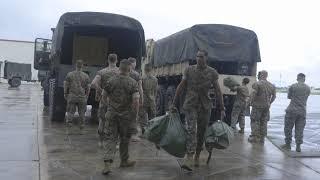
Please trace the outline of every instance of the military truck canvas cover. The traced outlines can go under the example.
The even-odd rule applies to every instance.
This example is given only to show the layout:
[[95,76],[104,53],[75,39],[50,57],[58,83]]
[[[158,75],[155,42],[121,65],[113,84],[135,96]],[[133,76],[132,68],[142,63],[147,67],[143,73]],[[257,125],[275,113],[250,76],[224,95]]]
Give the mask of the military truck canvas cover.
[[4,70],[4,78],[7,79],[11,79],[14,77],[20,77],[22,81],[30,81],[31,79],[32,74],[31,71],[31,64],[18,63],[14,62],[5,61]]
[[175,64],[190,60],[191,59],[195,59],[195,55],[198,49],[202,49],[208,51],[208,61],[231,61],[254,62],[260,62],[260,55],[258,41],[256,34],[253,31],[238,27],[228,25],[216,24],[199,24],[201,25],[196,25],[160,40],[156,41],[154,48],[154,55],[152,61],[154,66],[157,67],[171,64]]
[[141,57],[145,54],[145,42],[144,31],[142,25],[136,20],[132,18],[120,15],[107,13],[91,12],[70,12],[62,15],[54,31],[52,40],[53,40],[52,50],[53,54],[61,49],[62,41],[64,34],[65,27],[80,27],[87,26],[100,28],[104,28],[125,29],[131,31],[139,33]]

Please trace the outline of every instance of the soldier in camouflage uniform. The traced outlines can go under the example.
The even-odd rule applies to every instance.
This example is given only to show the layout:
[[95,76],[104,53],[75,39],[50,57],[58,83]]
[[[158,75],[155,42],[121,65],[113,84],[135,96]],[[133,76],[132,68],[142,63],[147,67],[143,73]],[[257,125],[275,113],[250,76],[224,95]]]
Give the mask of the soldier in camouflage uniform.
[[156,111],[156,107],[155,98],[157,90],[158,81],[156,77],[154,77],[151,73],[152,68],[150,64],[146,64],[144,68],[145,72],[145,76],[142,79],[142,87],[143,91],[144,101],[142,108],[140,108],[139,115],[139,123],[142,131],[142,135],[144,133],[144,129],[147,123],[147,121],[155,117]]
[[72,125],[72,121],[76,110],[76,108],[78,108],[79,118],[79,122],[81,133],[82,135],[82,131],[84,127],[85,116],[87,101],[87,99],[89,95],[90,85],[90,81],[89,77],[86,73],[82,72],[83,62],[82,60],[77,60],[76,65],[76,70],[68,73],[65,79],[64,84],[64,96],[67,102],[67,113],[66,120],[67,126],[69,129]]
[[265,137],[267,134],[267,121],[268,123],[270,117],[270,113],[269,110],[271,105],[274,101],[276,97],[276,91],[275,86],[270,83],[267,79],[268,75],[267,71],[263,70],[264,71],[260,71],[260,77],[257,78],[260,80],[252,85],[253,91],[250,98],[250,103],[252,107],[251,116],[250,114],[251,122],[251,135],[248,140],[248,141],[253,143],[257,142],[263,144],[264,142]]
[[284,131],[285,135],[285,142],[286,144],[282,146],[284,148],[291,151],[292,131],[293,127],[295,126],[295,130],[296,150],[297,152],[301,152],[301,145],[303,142],[303,133],[306,122],[306,103],[311,91],[309,86],[305,84],[305,76],[302,72],[297,75],[297,80],[298,82],[290,86],[289,90],[288,91],[288,97],[291,101],[289,105],[286,110],[285,121]]
[[105,68],[97,72],[97,74],[94,79],[92,83],[92,88],[93,86],[95,90],[96,88],[96,93],[95,98],[96,96],[96,101],[100,102],[99,105],[98,115],[99,119],[98,133],[99,135],[99,145],[101,148],[104,134],[104,129],[106,122],[105,115],[107,111],[107,97],[101,92],[104,88],[107,81],[113,76],[119,73],[119,69],[116,65],[117,61],[117,55],[115,54],[109,54],[108,57],[108,67]]
[[[140,101],[140,108],[138,109],[142,109],[143,103],[144,101],[143,96],[142,79],[140,75],[136,70],[135,72],[136,64],[136,59],[132,57],[129,57],[128,60],[131,64],[131,70],[129,76],[133,79],[137,81],[139,89]],[[133,126],[131,130],[134,135],[132,138],[133,141],[138,141],[141,139],[138,136],[138,132],[140,129],[138,130],[137,122],[138,116],[134,117],[135,120],[135,124],[133,124]]]
[[[182,91],[186,90],[186,94],[184,103],[183,108],[185,111],[185,115],[187,130],[187,155],[182,167],[183,168],[189,171],[192,171],[193,157],[194,155],[194,165],[199,167],[199,157],[203,147],[204,140],[204,134],[208,125],[213,105],[209,97],[209,91],[213,86],[217,99],[217,106],[221,111],[221,117],[225,117],[225,112],[224,108],[223,99],[220,87],[218,83],[219,75],[215,69],[208,66],[207,61],[208,53],[203,50],[199,50],[196,57],[197,65],[192,65],[185,69],[182,80],[178,86],[176,92],[175,96],[173,100],[174,105],[177,105],[177,101]],[[177,108],[171,107],[171,111]]]
[[240,128],[239,133],[244,133],[245,123],[245,111],[246,109],[249,96],[249,90],[247,86],[247,84],[251,81],[247,78],[244,78],[241,86],[237,86],[231,89],[231,91],[236,91],[237,93],[233,107],[231,117],[231,127],[236,130],[236,126],[237,122],[239,122],[239,126]]
[[120,138],[120,145],[119,147],[121,163],[120,162],[120,167],[127,167],[134,166],[135,162],[133,161],[128,161],[129,157],[128,148],[131,136],[130,128],[134,120],[131,116],[137,116],[139,108],[139,94],[138,85],[136,81],[129,77],[130,67],[131,65],[129,61],[125,59],[120,62],[120,74],[112,77],[106,84],[104,91],[109,100],[108,109],[106,115],[106,119],[109,124],[106,128],[107,128],[111,135],[105,136],[104,150],[105,152],[104,160],[105,166],[102,174],[109,174],[111,171],[111,164],[113,163],[116,152],[116,146]]

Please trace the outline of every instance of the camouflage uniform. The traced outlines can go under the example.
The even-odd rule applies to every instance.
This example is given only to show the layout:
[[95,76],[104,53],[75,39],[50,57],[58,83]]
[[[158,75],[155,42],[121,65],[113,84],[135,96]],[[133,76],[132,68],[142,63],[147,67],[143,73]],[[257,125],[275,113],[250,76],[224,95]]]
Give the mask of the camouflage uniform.
[[285,140],[286,144],[291,144],[292,138],[292,130],[294,125],[295,127],[295,136],[296,144],[302,144],[303,142],[303,133],[306,122],[306,103],[308,98],[310,94],[310,87],[304,83],[302,83],[298,82],[290,86],[289,90],[288,91],[288,99],[292,99],[289,105],[286,110],[285,121],[284,134],[285,132]]
[[108,97],[109,101],[109,106],[106,115],[106,121],[110,124],[106,128],[111,135],[105,136],[104,150],[105,152],[104,161],[113,161],[116,150],[116,146],[120,137],[120,157],[122,161],[128,160],[129,156],[128,151],[128,147],[131,136],[130,129],[132,126],[133,121],[132,116],[136,115],[132,110],[132,101],[135,96],[139,97],[139,94],[137,82],[131,78],[127,76],[120,75],[116,75],[109,80],[106,84],[104,91]]
[[247,86],[245,85],[241,85],[243,86],[239,86],[235,89],[237,93],[233,107],[231,115],[231,127],[235,129],[236,127],[237,122],[239,122],[239,127],[242,129],[244,129],[245,125],[245,112],[247,105],[247,99],[249,96],[249,91]]
[[[213,106],[212,102],[209,98],[208,93],[213,84],[218,80],[218,75],[217,71],[213,68],[206,66],[207,68],[199,69],[197,65],[193,65],[188,67],[185,71],[183,75],[183,79],[186,80],[187,86],[186,94],[184,103],[183,108],[185,111],[185,115],[187,128],[187,154],[193,154],[196,150],[197,154],[201,152],[204,141],[204,134],[206,130]],[[222,109],[224,105],[220,105]]]
[[[102,92],[98,90],[96,92],[96,96],[101,97],[99,105],[98,113],[99,121],[99,129],[104,130],[105,124],[106,122],[105,115],[107,111],[107,101],[108,101],[106,96],[105,93]],[[101,77],[100,82],[97,83],[101,85],[101,87],[99,88],[104,89],[106,84],[109,79],[119,73],[119,69],[118,67],[110,68],[112,67],[107,67],[97,72],[97,76],[98,75]],[[101,132],[98,131],[98,133],[101,139],[103,137],[104,133],[103,131]]]
[[[141,80],[142,80],[141,76],[140,75],[137,71],[133,70],[131,72],[130,70],[129,76],[137,82],[137,83]],[[137,118],[136,115],[132,116],[133,118],[134,116],[134,122],[130,130],[132,134],[136,134],[138,133],[137,126]],[[141,94],[140,96],[142,96]],[[140,107],[139,109],[141,109]]]
[[76,110],[76,108],[78,108],[79,118],[80,119],[79,124],[81,128],[84,126],[85,116],[87,101],[87,95],[86,95],[90,82],[89,76],[85,73],[80,71],[72,71],[67,74],[65,81],[65,88],[67,92],[67,110],[66,123],[70,125],[72,124],[73,117]]
[[157,87],[158,82],[157,78],[151,75],[147,75],[143,77],[142,82],[143,94],[144,100],[142,109],[139,110],[139,123],[142,129],[143,128],[146,126],[148,120],[149,120],[155,117],[156,112],[155,95],[156,97]]
[[267,122],[269,121],[270,117],[270,113],[269,111],[271,103],[271,98],[276,96],[275,86],[266,80],[260,80],[252,85],[253,91],[254,89],[254,94],[251,100],[252,109],[250,117],[251,119],[251,124],[252,138],[256,140],[259,140],[263,143],[264,139],[267,134]]

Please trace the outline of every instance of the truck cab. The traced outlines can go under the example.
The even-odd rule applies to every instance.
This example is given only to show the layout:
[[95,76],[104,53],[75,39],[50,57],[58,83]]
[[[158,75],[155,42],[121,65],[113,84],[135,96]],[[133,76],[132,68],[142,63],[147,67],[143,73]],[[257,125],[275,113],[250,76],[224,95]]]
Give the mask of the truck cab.
[[[52,40],[45,40],[50,46],[50,51],[47,49],[35,48],[35,68],[39,70],[48,70],[46,87],[44,89],[44,100],[48,101],[43,103],[49,107],[49,118],[52,120],[63,120],[65,115],[66,107],[66,102],[63,95],[63,83],[67,74],[75,69],[75,62],[79,59],[83,59],[85,65],[83,71],[88,74],[91,80],[95,77],[96,72],[107,66],[107,55],[111,53],[116,53],[119,60],[130,57],[135,57],[137,60],[137,68],[140,68],[141,59],[145,52],[144,35],[144,31],[140,23],[136,20],[132,18],[115,14],[92,12],[73,12],[63,14],[53,32]],[[88,104],[93,106],[93,110],[92,115],[95,117],[98,104],[95,100],[95,90],[91,88]],[[39,47],[44,46],[43,39],[35,41],[35,47]],[[41,42],[43,45],[37,45]]]

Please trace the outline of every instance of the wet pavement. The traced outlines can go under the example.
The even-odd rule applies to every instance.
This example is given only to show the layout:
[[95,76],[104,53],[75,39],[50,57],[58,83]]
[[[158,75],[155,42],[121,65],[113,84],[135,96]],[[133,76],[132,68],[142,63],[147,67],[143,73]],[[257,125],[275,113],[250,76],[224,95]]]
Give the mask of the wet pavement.
[[[114,172],[109,176],[100,175],[103,166],[102,157],[103,151],[97,147],[96,125],[88,123],[84,135],[79,135],[79,131],[76,125],[68,137],[65,132],[64,123],[52,122],[48,121],[47,112],[43,110],[41,89],[39,85],[23,85],[18,89],[8,89],[8,84],[0,84],[0,179],[23,180],[93,180],[117,179],[143,180],[158,179],[167,180],[178,179],[193,180],[204,179],[208,180],[217,179],[320,179],[320,158],[293,158],[284,153],[267,140],[265,146],[246,142],[250,131],[248,120],[246,126],[246,134],[242,136],[236,136],[234,143],[226,150],[214,150],[213,157],[209,165],[204,165],[208,153],[203,153],[201,160],[201,166],[192,174],[184,173],[179,167],[180,160],[173,157],[162,151],[158,151],[153,144],[145,141],[130,143],[130,152],[132,159],[138,160],[136,166],[132,168],[118,168],[119,162],[114,162]],[[270,133],[275,129],[281,129],[279,120],[278,127],[274,127],[271,120],[269,128]],[[315,126],[314,133],[320,132]],[[316,115],[314,119],[320,119],[320,115]],[[274,113],[280,117],[282,113]]]

